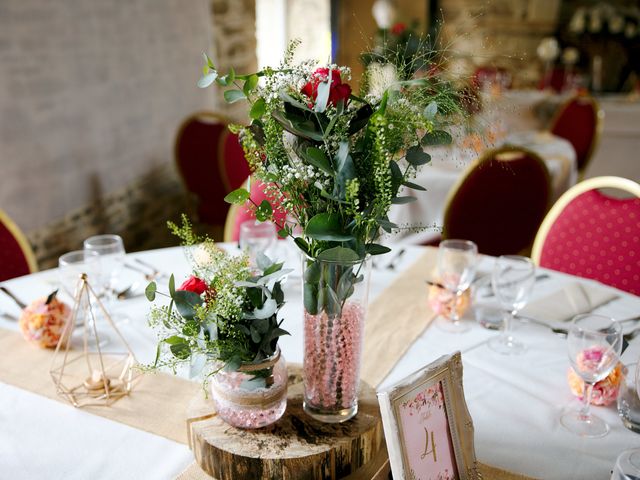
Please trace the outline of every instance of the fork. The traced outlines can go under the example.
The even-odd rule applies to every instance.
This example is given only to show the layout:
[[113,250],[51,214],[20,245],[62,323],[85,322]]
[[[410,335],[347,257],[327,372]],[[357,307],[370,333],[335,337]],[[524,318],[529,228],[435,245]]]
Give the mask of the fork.
[[142,269],[130,264],[126,263],[125,262],[124,267],[142,274],[147,281],[152,281],[156,279],[156,275],[147,272]]
[[167,274],[157,269],[156,267],[149,263],[139,258],[134,258],[134,261],[138,263],[151,270],[155,278],[160,278],[167,277]]

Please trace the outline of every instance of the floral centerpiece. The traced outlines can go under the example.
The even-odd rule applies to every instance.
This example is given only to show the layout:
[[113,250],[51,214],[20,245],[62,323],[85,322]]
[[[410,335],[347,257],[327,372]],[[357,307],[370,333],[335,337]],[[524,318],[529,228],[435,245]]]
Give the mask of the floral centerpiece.
[[183,226],[169,225],[182,240],[193,270],[192,275],[176,289],[173,274],[170,279],[167,293],[160,293],[155,282],[150,283],[146,290],[147,299],[153,302],[158,294],[168,299],[168,304],[153,305],[148,322],[157,330],[160,339],[153,368],[169,367],[175,371],[180,364],[188,363],[193,376],[203,373],[207,382],[211,379],[212,397],[219,415],[231,425],[246,428],[257,428],[274,422],[283,414],[286,406],[287,371],[278,347],[278,338],[289,333],[281,328],[282,320],[278,320],[278,313],[285,301],[280,279],[289,271],[282,269],[282,264],[273,262],[263,255],[258,258],[258,272],[251,270],[247,255],[233,256],[219,249],[212,240],[195,236],[187,219],[183,217]]
[[[319,66],[313,61],[292,64],[295,41],[288,49],[280,66],[241,76],[233,71],[221,76],[207,55],[199,87],[206,87],[214,83],[225,89],[224,96],[228,102],[248,101],[251,125],[232,127],[239,135],[254,176],[267,184],[267,195],[272,201],[253,202],[248,190],[241,188],[229,194],[225,200],[235,204],[253,203],[257,220],[273,220],[278,226],[280,236],[291,236],[306,257],[303,279],[303,296],[305,312],[305,410],[323,421],[344,421],[357,412],[357,394],[366,294],[368,256],[386,253],[389,249],[379,243],[380,234],[404,228],[391,222],[387,216],[392,205],[408,203],[416,199],[402,192],[405,187],[418,191],[424,189],[411,181],[420,167],[431,161],[425,147],[451,142],[450,134],[436,127],[449,115],[459,111],[459,102],[451,85],[438,76],[403,80],[401,76],[372,74],[367,77],[368,93],[362,97],[355,95],[350,84],[350,69],[332,64]],[[284,211],[292,222],[279,223],[273,217],[274,208]]]

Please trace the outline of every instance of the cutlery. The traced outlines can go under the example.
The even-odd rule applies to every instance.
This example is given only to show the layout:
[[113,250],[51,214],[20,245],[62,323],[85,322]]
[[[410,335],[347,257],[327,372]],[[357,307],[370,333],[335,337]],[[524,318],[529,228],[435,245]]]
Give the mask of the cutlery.
[[[535,276],[535,282],[541,281],[550,278],[549,274],[543,273]],[[489,288],[486,293],[482,294],[482,297],[488,298],[494,296],[493,289]],[[487,285],[488,288],[491,285]]]
[[0,290],[3,292],[13,300],[20,308],[20,309],[24,309],[26,306],[26,304],[18,298],[10,291],[4,286],[0,286]]
[[142,296],[142,293],[135,293],[139,285],[137,282],[130,285],[126,288],[118,292],[114,292],[116,293],[116,298],[119,300],[124,300],[138,296]]
[[[554,333],[566,337],[568,334],[568,329],[561,327],[555,327],[551,325],[546,322],[530,317],[518,315],[519,316],[515,317],[521,320],[525,323],[534,323],[538,325],[544,326],[551,330]],[[640,331],[640,327],[637,327],[623,335],[623,338],[629,340],[635,337]],[[640,320],[640,317],[631,317],[617,321],[621,324],[637,321]]]
[[134,258],[134,261],[142,265],[151,270],[154,277],[159,278],[168,277],[167,274],[157,269],[156,267],[149,263],[139,258]]
[[5,312],[1,312],[3,313],[0,313],[0,317],[10,321],[18,321],[18,318],[15,316]]
[[124,263],[124,267],[142,274],[147,281],[153,281],[156,277],[156,276],[145,271],[140,268],[137,267],[130,264]]
[[385,268],[389,270],[394,270],[397,264],[405,253],[405,249],[401,248],[397,253],[390,261]]

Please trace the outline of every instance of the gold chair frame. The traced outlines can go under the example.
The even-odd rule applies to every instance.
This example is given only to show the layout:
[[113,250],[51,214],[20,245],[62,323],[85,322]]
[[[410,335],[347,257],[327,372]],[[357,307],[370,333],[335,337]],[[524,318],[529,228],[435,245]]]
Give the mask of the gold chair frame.
[[36,258],[32,248],[25,235],[15,222],[12,220],[4,210],[0,209],[0,224],[6,225],[6,227],[16,240],[26,260],[30,273],[38,272],[38,267]]
[[568,190],[559,198],[546,215],[536,235],[533,246],[531,258],[536,265],[539,266],[543,248],[547,235],[559,216],[570,203],[578,196],[588,191],[604,188],[613,188],[627,192],[640,198],[640,184],[626,178],[613,176],[602,176],[588,179],[581,182],[572,187]]

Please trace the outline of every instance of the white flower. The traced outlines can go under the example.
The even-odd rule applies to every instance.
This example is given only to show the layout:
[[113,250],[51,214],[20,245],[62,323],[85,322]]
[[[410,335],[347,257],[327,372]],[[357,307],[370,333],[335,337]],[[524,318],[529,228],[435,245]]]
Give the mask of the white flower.
[[368,96],[375,100],[379,100],[383,96],[384,92],[393,87],[397,83],[398,78],[395,66],[392,64],[382,64],[377,62],[373,62],[367,67],[367,71],[369,82]]

